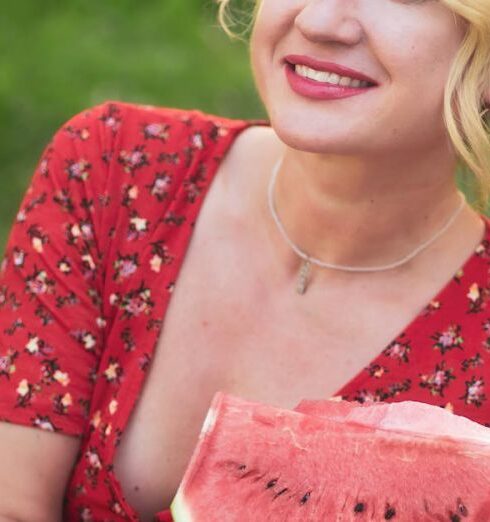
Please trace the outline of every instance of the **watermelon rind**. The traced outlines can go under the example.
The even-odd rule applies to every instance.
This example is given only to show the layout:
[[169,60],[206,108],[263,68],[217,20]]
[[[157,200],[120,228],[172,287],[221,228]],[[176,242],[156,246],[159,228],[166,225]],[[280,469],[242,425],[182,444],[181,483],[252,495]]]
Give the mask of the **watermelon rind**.
[[182,522],[192,522],[193,518],[190,510],[185,500],[181,487],[179,487],[175,496],[171,504],[170,509],[172,516],[175,521]]
[[200,433],[199,438],[203,438],[205,434],[209,433],[214,427],[217,417],[217,410],[216,408],[211,406],[208,411],[202,426]]

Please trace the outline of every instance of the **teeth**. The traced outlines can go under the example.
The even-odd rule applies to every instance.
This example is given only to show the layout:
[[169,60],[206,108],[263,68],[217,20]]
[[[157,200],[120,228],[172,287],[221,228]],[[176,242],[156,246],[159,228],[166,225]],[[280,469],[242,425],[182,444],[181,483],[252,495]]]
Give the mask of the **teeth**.
[[295,72],[301,76],[319,82],[350,87],[369,87],[369,82],[351,78],[346,76],[339,76],[338,74],[315,70],[304,65],[295,64]]

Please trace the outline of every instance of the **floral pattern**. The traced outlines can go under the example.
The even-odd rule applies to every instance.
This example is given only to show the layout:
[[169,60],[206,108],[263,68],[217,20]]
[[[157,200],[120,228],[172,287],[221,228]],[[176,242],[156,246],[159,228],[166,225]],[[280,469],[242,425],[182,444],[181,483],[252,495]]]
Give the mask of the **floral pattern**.
[[434,348],[440,350],[443,356],[447,351],[452,350],[456,348],[463,349],[463,339],[460,335],[461,325],[450,325],[445,331],[441,332],[436,332],[431,338],[435,341]]
[[[81,450],[66,490],[64,520],[89,522],[138,521],[137,514],[124,497],[113,468],[114,455],[143,384],[199,210],[219,164],[239,132],[253,124],[267,124],[263,121],[233,120],[193,111],[109,102],[75,116],[57,132],[43,154],[15,218],[0,269],[0,419],[81,438]],[[396,339],[380,350],[379,356],[335,395],[360,402],[416,400],[444,407],[490,427],[490,312],[489,308],[490,220],[482,215],[486,225],[485,238],[439,294],[430,301]],[[155,520],[172,520],[168,512],[156,513]]]

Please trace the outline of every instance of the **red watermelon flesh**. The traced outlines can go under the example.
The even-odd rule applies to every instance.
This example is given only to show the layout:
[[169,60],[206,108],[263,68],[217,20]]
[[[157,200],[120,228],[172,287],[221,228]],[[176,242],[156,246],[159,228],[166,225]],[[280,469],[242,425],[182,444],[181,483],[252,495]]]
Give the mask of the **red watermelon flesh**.
[[460,522],[490,522],[490,429],[436,407],[414,402],[358,407],[333,402],[326,407],[357,416],[355,421],[338,420],[251,402],[218,392],[214,398],[198,442],[171,508],[175,522],[328,522],[372,521],[421,522],[437,521]]
[[323,400],[316,400],[304,399],[292,410],[306,414],[329,418],[340,421],[344,420],[349,414],[353,410],[357,408],[372,408],[381,405],[385,403],[359,403],[333,399]]

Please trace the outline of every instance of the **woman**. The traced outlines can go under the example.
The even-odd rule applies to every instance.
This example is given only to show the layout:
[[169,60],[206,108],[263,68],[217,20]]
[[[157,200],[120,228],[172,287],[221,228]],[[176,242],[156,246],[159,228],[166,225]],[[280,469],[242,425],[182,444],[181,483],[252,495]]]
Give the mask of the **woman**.
[[291,409],[303,397],[340,396],[347,400],[419,400],[447,408],[490,426],[490,327],[488,271],[490,256],[490,221],[461,197],[453,179],[458,158],[474,169],[483,203],[490,187],[490,144],[484,106],[490,102],[490,7],[487,0],[410,1],[406,0],[262,0],[256,11],[250,50],[255,81],[271,122],[241,121],[191,111],[108,103],[78,115],[60,129],[44,154],[14,223],[2,265],[0,331],[0,451],[0,520],[49,521],[63,520],[170,520],[166,510],[179,484],[213,394],[220,390]]

